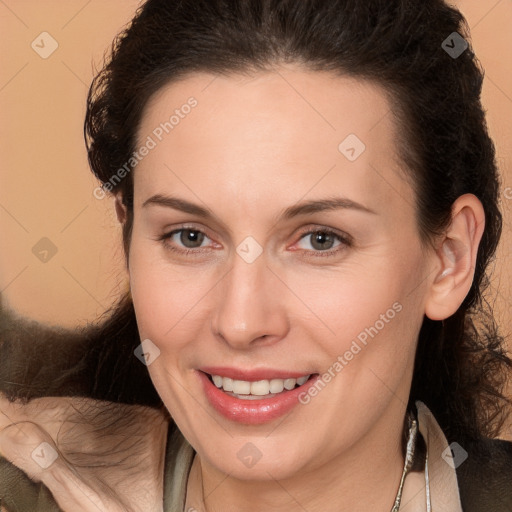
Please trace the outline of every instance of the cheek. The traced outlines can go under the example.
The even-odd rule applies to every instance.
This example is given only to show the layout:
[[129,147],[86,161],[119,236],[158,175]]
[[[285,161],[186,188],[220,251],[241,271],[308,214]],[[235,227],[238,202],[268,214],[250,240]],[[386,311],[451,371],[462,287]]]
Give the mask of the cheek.
[[328,346],[330,361],[326,370],[326,379],[333,382],[332,388],[340,403],[350,411],[373,410],[377,403],[385,404],[394,397],[407,404],[408,386],[413,371],[417,337],[423,320],[423,286],[415,287],[410,283],[417,283],[421,273],[418,269],[419,261],[399,259],[401,266],[391,261],[375,272],[370,272],[357,276],[347,276],[337,292],[333,286],[325,290],[332,301],[326,301],[323,313],[334,333]]
[[130,272],[130,287],[139,329],[141,336],[154,339],[157,344],[167,340],[175,346],[182,339],[175,334],[185,328],[190,328],[190,322],[196,317],[199,310],[198,306],[204,296],[206,289],[203,275],[184,268],[154,264],[144,258],[139,258],[135,256],[132,261]]
[[417,336],[423,320],[423,287],[418,285],[424,277],[422,258],[420,251],[405,251],[401,254],[391,255],[376,254],[366,260],[362,258],[338,272],[326,274],[317,273],[314,279],[302,277],[302,288],[298,276],[293,278],[296,282],[292,289],[300,290],[300,300],[318,315],[311,315],[310,321],[302,324],[308,339],[315,340],[316,350],[323,350],[326,374],[326,380],[335,381],[339,398],[348,405],[353,401],[370,401],[378,397],[385,398],[390,389],[397,390],[408,378],[413,366]]
[[[407,263],[402,259],[379,254],[366,257],[356,257],[336,269],[326,269],[319,271],[300,271],[290,270],[284,277],[289,287],[303,304],[302,309],[311,319],[312,325],[326,333],[326,339],[332,338],[334,344],[353,339],[361,333],[362,339],[366,330],[375,326],[379,332],[389,331],[400,323],[399,312],[407,304],[411,302],[409,279],[414,262]],[[397,265],[396,260],[402,261],[402,265]]]

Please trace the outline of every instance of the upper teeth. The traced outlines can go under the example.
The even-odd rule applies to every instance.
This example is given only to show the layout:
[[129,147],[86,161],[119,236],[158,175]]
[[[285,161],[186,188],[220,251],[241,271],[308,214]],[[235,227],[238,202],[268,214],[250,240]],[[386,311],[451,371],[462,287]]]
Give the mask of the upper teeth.
[[213,381],[216,387],[221,388],[225,391],[232,392],[239,395],[249,395],[249,394],[261,396],[271,393],[281,393],[284,389],[293,390],[296,384],[302,385],[309,379],[310,375],[305,376],[298,378],[263,380],[250,382],[250,381],[235,380],[230,378],[217,375],[212,375]]

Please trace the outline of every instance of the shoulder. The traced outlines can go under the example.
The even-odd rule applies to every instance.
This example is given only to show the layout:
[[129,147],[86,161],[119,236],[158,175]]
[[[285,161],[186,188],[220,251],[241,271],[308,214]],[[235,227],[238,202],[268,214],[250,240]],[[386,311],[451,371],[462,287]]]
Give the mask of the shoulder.
[[468,453],[467,459],[456,469],[463,512],[512,512],[512,442],[496,439],[489,439],[485,438],[465,443],[462,448]]

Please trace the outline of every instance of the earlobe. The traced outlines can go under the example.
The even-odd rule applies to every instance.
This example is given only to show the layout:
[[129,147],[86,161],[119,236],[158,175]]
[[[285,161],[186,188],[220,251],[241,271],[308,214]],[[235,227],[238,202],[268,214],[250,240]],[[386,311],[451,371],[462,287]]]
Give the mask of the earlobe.
[[470,289],[473,281],[478,247],[484,230],[485,216],[481,202],[472,194],[464,194],[453,203],[451,223],[439,243],[434,259],[437,267],[429,287],[425,308],[425,313],[431,320],[442,320],[454,314],[460,306]]
[[115,208],[118,221],[122,224],[124,224],[126,220],[126,208],[123,203],[122,200],[122,195],[123,194],[119,193],[115,195]]

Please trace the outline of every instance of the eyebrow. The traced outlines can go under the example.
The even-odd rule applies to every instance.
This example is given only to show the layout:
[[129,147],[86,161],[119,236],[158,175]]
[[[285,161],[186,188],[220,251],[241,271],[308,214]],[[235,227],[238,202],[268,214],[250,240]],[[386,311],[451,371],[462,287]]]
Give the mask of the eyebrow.
[[[329,211],[341,209],[351,209],[367,213],[377,215],[375,211],[370,209],[359,203],[344,197],[333,197],[324,199],[305,201],[287,208],[280,214],[279,218],[288,220],[301,215],[306,215],[324,211]],[[207,219],[213,219],[215,216],[211,210],[183,199],[172,196],[166,196],[159,194],[152,196],[143,203],[142,208],[154,205],[170,208]]]

